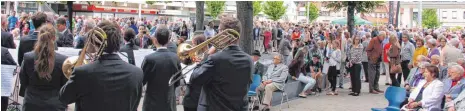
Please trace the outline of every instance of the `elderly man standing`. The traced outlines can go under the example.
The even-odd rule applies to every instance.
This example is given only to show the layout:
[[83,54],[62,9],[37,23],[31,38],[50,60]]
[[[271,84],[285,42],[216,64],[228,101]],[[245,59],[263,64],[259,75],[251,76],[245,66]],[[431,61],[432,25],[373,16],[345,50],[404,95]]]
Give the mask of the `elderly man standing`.
[[455,62],[460,58],[464,58],[462,52],[461,54],[461,50],[459,48],[460,40],[459,42],[458,38],[454,38],[449,41],[448,45],[447,45],[442,49],[442,53],[440,55],[441,59],[441,65],[444,66],[448,64],[448,63]]
[[369,92],[373,94],[383,93],[383,91],[379,90],[379,85],[378,83],[380,74],[379,72],[379,68],[381,60],[382,50],[379,50],[383,48],[382,45],[382,43],[386,35],[386,32],[382,31],[380,31],[378,36],[371,39],[366,49],[367,53],[367,55],[369,58],[368,67],[369,85]]
[[282,58],[278,55],[275,55],[273,59],[273,64],[269,66],[268,67],[266,72],[262,79],[263,80],[261,84],[258,88],[258,92],[263,93],[264,90],[264,97],[263,101],[264,107],[265,110],[269,110],[269,109],[271,105],[272,93],[275,91],[279,90],[283,90],[285,82],[289,73],[288,70],[288,66],[281,63]]
[[87,37],[86,36],[89,31],[96,26],[96,24],[94,20],[92,19],[86,19],[85,21],[84,19],[83,25],[80,33],[79,31],[75,38],[74,43],[74,47],[77,49],[82,49],[84,46],[85,41]]

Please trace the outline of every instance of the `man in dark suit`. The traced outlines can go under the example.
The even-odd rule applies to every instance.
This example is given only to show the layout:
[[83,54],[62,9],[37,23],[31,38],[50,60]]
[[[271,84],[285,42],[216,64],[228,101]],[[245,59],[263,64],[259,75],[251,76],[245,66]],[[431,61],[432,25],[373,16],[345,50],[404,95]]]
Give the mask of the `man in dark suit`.
[[[7,48],[3,47],[1,47],[1,64],[4,65],[17,65],[15,61],[14,62],[13,58],[9,52]],[[9,97],[7,96],[1,96],[1,111],[6,111],[8,106],[9,101]],[[2,78],[4,78],[3,75],[2,73]],[[4,20],[3,17],[2,20]]]
[[32,19],[33,25],[36,29],[31,34],[21,38],[18,50],[18,62],[21,66],[21,64],[23,60],[24,53],[34,50],[33,49],[37,40],[38,32],[39,29],[42,24],[46,23],[47,17],[48,16],[44,13],[42,12],[38,12],[30,18]]
[[255,50],[252,54],[252,58],[254,65],[253,74],[259,74],[260,76],[261,77],[262,77],[265,71],[265,67],[261,62],[260,64],[259,60],[261,56],[260,52],[257,50]]
[[259,39],[260,41],[260,35],[262,35],[262,33],[259,25],[257,24],[255,24],[255,26],[253,30],[253,34],[254,46],[257,47],[258,47],[259,43],[260,45]]
[[286,65],[290,64],[289,63],[289,62],[288,58],[290,54],[290,50],[292,49],[290,40],[290,36],[286,35],[281,41],[280,45],[279,46],[279,52],[278,50],[279,54],[283,55],[282,56],[282,63]]
[[2,28],[1,33],[1,45],[2,47],[15,49],[16,47],[16,46],[13,39],[14,39],[12,34],[8,32],[7,31],[8,24],[6,15],[2,15],[1,18],[2,16],[1,20],[2,18],[1,24]]
[[[253,63],[251,58],[248,54],[241,50],[236,41],[232,44],[221,51],[211,55],[209,57],[206,61],[193,71],[191,78],[191,84],[198,85],[203,85],[202,91],[200,97],[197,110],[200,111],[243,111],[247,110],[247,100],[246,96],[250,86],[253,67],[252,68]],[[240,32],[240,22],[236,18],[224,17],[220,22],[219,28],[220,32],[226,29],[233,29]]]
[[57,46],[60,47],[73,47],[73,35],[68,29],[66,26],[66,19],[64,18],[58,18],[58,20],[56,20],[57,25],[56,26],[59,32],[59,36],[57,42]]
[[164,25],[158,26],[154,37],[151,38],[153,42],[157,46],[157,50],[153,53],[146,56],[142,64],[142,68],[144,73],[144,79],[143,81],[144,85],[147,84],[147,88],[143,104],[143,111],[176,111],[176,105],[175,88],[180,84],[176,84],[173,86],[169,86],[168,83],[169,80],[172,75],[181,70],[180,61],[177,55],[169,50],[168,51],[167,44],[169,43],[170,35],[170,30]]
[[[104,52],[97,60],[79,67],[75,67],[74,71],[69,80],[62,88],[60,92],[60,99],[63,103],[68,104],[75,102],[76,111],[137,111],[137,110],[142,93],[143,79],[143,73],[141,69],[122,60],[117,53],[120,47],[120,40],[122,37],[120,30],[116,25],[108,21],[104,21],[98,25],[107,35],[107,47],[104,47]],[[95,35],[90,35],[88,39],[98,39],[99,37]]]

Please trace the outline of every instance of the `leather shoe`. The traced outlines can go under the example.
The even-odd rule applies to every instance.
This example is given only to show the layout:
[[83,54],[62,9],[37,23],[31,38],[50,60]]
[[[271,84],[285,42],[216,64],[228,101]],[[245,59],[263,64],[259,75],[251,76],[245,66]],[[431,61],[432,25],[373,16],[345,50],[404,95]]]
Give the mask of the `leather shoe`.
[[374,90],[379,93],[384,93],[384,91],[380,90]]

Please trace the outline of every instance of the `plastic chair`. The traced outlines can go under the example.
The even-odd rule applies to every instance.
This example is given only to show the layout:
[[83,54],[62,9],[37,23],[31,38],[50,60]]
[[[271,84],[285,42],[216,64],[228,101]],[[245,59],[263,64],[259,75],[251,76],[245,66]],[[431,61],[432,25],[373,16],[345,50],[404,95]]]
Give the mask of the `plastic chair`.
[[252,111],[254,106],[255,106],[255,102],[258,101],[259,104],[260,102],[260,100],[258,98],[258,94],[256,92],[256,88],[260,85],[261,81],[261,79],[260,75],[256,74],[253,75],[252,84],[251,83],[250,88],[247,95],[250,101],[248,101],[252,103],[253,104],[249,104],[249,107],[250,111]]
[[406,89],[399,87],[389,86],[391,87],[388,87],[385,94],[385,98],[388,100],[389,104],[386,108],[371,108],[372,111],[400,111],[400,107],[401,103],[405,100],[406,96]]

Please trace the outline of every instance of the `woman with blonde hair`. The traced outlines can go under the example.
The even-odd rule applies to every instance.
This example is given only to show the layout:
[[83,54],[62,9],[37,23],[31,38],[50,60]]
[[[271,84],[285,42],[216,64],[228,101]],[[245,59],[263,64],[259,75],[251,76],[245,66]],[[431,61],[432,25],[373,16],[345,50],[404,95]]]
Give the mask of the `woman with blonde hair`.
[[[391,45],[389,49],[387,54],[389,58],[389,66],[391,70],[389,71],[390,73],[390,78],[392,82],[392,86],[395,86],[400,87],[400,85],[402,73],[401,69],[402,69],[400,64],[401,62],[400,53],[401,49],[401,45],[399,44],[397,36],[395,33],[391,33],[389,39],[389,43],[391,43]],[[397,77],[396,79],[396,74],[398,74]],[[397,71],[399,72],[396,72]]]
[[47,111],[66,111],[67,104],[62,103],[59,99],[59,93],[62,86],[66,83],[68,79],[64,75],[61,67],[67,57],[61,54],[55,52],[55,48],[56,32],[54,27],[50,24],[46,24],[39,28],[38,39],[32,52],[25,53],[22,66],[19,76],[20,76],[20,82],[22,86],[26,87],[25,94],[20,93],[20,95],[24,95],[24,102],[23,111],[32,111],[36,110]]

